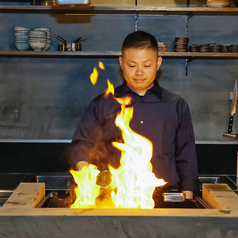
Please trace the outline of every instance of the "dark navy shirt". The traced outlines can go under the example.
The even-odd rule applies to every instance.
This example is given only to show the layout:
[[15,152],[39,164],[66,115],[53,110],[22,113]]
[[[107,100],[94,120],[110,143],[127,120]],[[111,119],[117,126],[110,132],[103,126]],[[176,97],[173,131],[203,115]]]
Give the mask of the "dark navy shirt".
[[146,92],[145,96],[140,96],[134,92],[127,86],[126,82],[115,89],[115,95],[110,95],[107,97],[101,95],[95,98],[90,104],[83,115],[75,133],[71,145],[71,158],[75,166],[78,161],[84,160],[97,165],[100,170],[106,169],[109,162],[114,168],[119,166],[121,152],[112,145],[113,141],[122,141],[122,137],[120,129],[115,124],[115,120],[117,113],[121,111],[121,105],[113,98],[128,96],[132,97],[131,106],[134,108],[133,117],[130,123],[131,129],[137,133],[149,139],[153,144],[153,155],[151,161],[153,167],[153,171],[157,178],[162,178],[171,186],[180,182],[182,190],[188,190],[193,191],[196,181],[198,177],[196,152],[193,129],[188,104],[179,96],[166,90],[159,86],[158,82],[154,80],[154,86]]

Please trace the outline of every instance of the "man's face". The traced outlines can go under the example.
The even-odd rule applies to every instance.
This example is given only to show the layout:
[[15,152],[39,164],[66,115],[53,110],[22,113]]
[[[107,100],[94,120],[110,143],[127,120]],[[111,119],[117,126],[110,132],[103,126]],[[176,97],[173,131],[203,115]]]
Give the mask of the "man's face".
[[128,86],[133,89],[140,94],[141,93],[145,93],[147,89],[151,87],[155,78],[162,61],[161,57],[158,58],[157,52],[151,49],[138,49],[128,48],[130,49],[126,49],[123,53],[123,56],[119,58],[120,64],[123,71],[124,77],[127,82]]

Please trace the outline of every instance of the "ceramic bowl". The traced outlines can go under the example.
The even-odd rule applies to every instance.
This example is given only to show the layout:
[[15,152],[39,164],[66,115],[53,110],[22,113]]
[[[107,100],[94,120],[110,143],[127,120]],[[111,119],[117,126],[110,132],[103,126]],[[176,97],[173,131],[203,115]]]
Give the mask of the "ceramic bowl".
[[29,41],[29,45],[32,50],[37,51],[42,51],[46,48],[47,42],[48,41],[43,42],[37,41],[39,42],[35,41]]
[[51,45],[51,40],[49,40],[48,39],[47,44],[44,50],[44,51],[48,51],[50,49]]
[[17,50],[22,51],[28,51],[30,49],[29,46],[28,41],[15,41],[15,46]]
[[29,31],[29,40],[28,38],[30,48],[35,51],[43,51],[46,47],[48,39],[47,38],[47,33],[44,31],[40,31],[36,30],[32,29],[34,30]]

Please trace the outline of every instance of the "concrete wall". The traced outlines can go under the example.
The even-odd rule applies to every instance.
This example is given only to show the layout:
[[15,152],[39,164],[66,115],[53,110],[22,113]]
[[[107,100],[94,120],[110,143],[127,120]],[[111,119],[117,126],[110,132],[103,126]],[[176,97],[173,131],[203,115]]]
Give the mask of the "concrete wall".
[[[107,86],[106,82],[107,78],[116,86],[122,82],[122,75],[117,58],[70,58],[66,59],[52,58],[0,58],[0,139],[71,139],[77,123],[90,100],[99,94],[103,93]],[[189,103],[195,131],[196,141],[211,141],[230,140],[222,137],[222,132],[227,130],[229,113],[231,102],[229,98],[229,92],[233,90],[234,82],[238,74],[238,60],[195,60],[188,63],[188,77],[186,71],[185,59],[164,59],[158,77],[160,85],[180,95]],[[91,16],[79,15],[70,16],[66,15],[36,14],[7,14],[0,13],[0,50],[16,50],[14,44],[14,26],[37,27],[50,27],[52,31],[52,46],[50,51],[56,51],[59,41],[54,38],[54,34],[58,34],[71,42],[80,36],[89,38],[81,44],[84,51],[120,50],[121,44],[125,36],[134,30],[135,20],[133,15],[95,15]],[[194,43],[199,44],[215,42],[221,44],[238,44],[238,35],[237,26],[238,16],[194,16],[189,21],[189,30],[190,44]],[[166,42],[169,51],[173,51],[173,41],[176,36],[186,36],[186,16],[138,16],[138,30],[144,30],[154,34],[157,40]],[[94,66],[97,66],[99,60],[103,62],[106,67],[106,71],[99,71],[99,78],[96,87],[92,85],[89,78]],[[187,1],[155,1],[143,1],[137,0],[138,4],[159,5],[178,6],[186,6]],[[206,1],[190,1],[192,6],[204,6]],[[92,5],[103,5],[109,4],[109,1],[99,1],[93,0]],[[120,1],[124,5],[135,5],[133,0]],[[234,134],[238,129],[237,117],[235,113],[234,124]],[[118,5],[119,1],[110,1],[111,5]]]

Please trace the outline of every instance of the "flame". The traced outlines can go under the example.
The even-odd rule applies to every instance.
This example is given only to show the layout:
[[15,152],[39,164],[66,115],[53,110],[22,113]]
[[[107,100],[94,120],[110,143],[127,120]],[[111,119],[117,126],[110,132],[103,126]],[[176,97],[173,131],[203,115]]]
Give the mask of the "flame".
[[103,70],[105,70],[105,68],[102,62],[100,60],[99,63],[99,68]]
[[89,164],[89,166],[84,166],[81,171],[78,171],[70,170],[70,172],[73,176],[75,181],[78,186],[75,189],[76,199],[74,203],[71,207],[72,208],[85,208],[94,207],[95,205],[95,201],[98,195],[100,190],[100,186],[96,184],[97,176],[100,172],[95,165]]
[[120,162],[121,166],[117,170],[110,166],[109,169],[112,175],[113,181],[117,186],[117,193],[112,192],[112,199],[116,207],[127,208],[154,208],[154,203],[152,196],[153,192],[156,186],[161,186],[166,184],[163,179],[157,179],[152,172],[152,165],[150,161],[152,156],[153,146],[151,142],[146,138],[132,131],[129,125],[133,115],[133,107],[126,107],[131,101],[131,97],[127,97],[123,98],[115,98],[121,105],[121,112],[116,118],[115,124],[121,129],[124,143],[113,142],[113,145],[117,148],[122,151],[122,154]]
[[[76,198],[75,203],[70,207],[73,208],[106,207],[129,208],[154,208],[154,202],[152,197],[155,187],[162,186],[167,183],[162,179],[156,178],[152,171],[152,165],[150,161],[153,153],[153,145],[148,139],[138,134],[131,129],[129,125],[133,115],[133,107],[128,107],[131,103],[131,97],[117,98],[113,97],[117,102],[121,104],[121,110],[118,114],[115,121],[116,126],[120,128],[124,142],[125,143],[113,142],[112,144],[121,151],[120,167],[116,169],[109,165],[109,170],[111,174],[111,183],[107,189],[102,189],[97,183],[97,176],[101,173],[96,166],[91,164],[84,166],[81,171],[70,171],[73,176],[76,183],[78,185],[75,190]],[[114,96],[114,86],[107,79],[108,88],[105,92],[105,96],[108,96],[111,92]],[[98,74],[96,68],[94,68],[94,72],[89,76],[93,84],[92,78],[95,77],[97,81]]]
[[95,85],[97,81],[98,77],[98,72],[95,66],[93,70],[93,71],[90,76],[90,79],[93,85]]
[[108,87],[106,91],[105,92],[105,96],[108,96],[111,92],[114,96],[114,88],[113,83],[112,85],[108,79],[107,81]]

